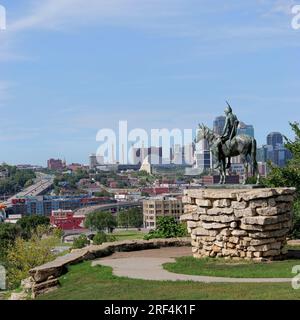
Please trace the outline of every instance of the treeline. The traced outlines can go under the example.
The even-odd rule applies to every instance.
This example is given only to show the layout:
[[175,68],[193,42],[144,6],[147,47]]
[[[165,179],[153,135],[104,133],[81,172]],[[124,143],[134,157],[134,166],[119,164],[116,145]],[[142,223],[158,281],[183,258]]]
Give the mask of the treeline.
[[21,218],[16,224],[2,223],[0,225],[0,265],[3,265],[7,269],[8,283],[8,288],[11,289],[17,288],[22,280],[28,277],[28,273],[30,269],[42,264],[50,261],[55,258],[52,249],[59,240],[62,235],[61,230],[51,228],[49,218],[42,216],[29,216]]
[[21,170],[14,166],[11,166],[4,164],[0,166],[0,172],[1,176],[0,183],[0,196],[13,194],[18,192],[22,190],[23,188],[31,185],[36,177],[36,176],[33,170]]
[[295,139],[291,140],[285,137],[285,146],[292,154],[292,160],[289,161],[285,167],[282,168],[274,166],[270,161],[268,164],[270,171],[267,178],[263,179],[263,184],[267,187],[295,187],[297,191],[297,197],[294,203],[293,218],[293,228],[291,232],[291,237],[299,239],[300,237],[300,128],[298,123],[289,123],[295,135]]

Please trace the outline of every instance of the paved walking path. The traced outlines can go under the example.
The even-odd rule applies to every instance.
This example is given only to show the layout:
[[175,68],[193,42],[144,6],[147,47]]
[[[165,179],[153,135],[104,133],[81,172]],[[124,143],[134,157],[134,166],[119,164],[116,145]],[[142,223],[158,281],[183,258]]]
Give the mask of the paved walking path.
[[138,279],[164,281],[191,281],[207,283],[276,283],[291,282],[291,279],[285,278],[236,278],[220,277],[200,276],[177,274],[164,270],[162,265],[165,263],[170,263],[175,262],[175,257],[186,256],[191,255],[191,248],[185,247],[179,248],[167,248],[141,251],[126,253],[116,253],[112,256],[96,260],[92,262],[92,266],[99,265],[108,266],[113,268],[113,274],[117,276]]

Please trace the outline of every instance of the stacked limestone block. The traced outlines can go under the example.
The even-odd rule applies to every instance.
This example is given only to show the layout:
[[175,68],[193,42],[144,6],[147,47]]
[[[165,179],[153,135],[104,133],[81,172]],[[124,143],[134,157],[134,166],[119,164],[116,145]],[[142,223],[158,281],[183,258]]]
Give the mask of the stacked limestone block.
[[180,219],[187,222],[188,230],[192,238],[192,244],[194,257],[198,258],[203,257],[219,257],[253,259],[258,261],[278,259],[283,258],[286,253],[285,247],[287,235],[292,227],[292,206],[296,189],[290,188],[277,188],[275,189],[254,189],[250,190],[238,189],[202,189],[186,190],[183,199],[185,206],[185,213]]

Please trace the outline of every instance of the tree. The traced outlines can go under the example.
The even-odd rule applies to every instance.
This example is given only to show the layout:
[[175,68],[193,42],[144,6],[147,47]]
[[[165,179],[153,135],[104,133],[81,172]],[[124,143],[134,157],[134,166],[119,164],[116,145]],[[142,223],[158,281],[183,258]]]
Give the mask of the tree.
[[185,224],[179,223],[176,221],[174,217],[173,217],[165,216],[167,217],[162,217],[158,218],[157,222],[157,226],[156,230],[153,230],[149,232],[149,234],[144,237],[147,240],[155,238],[168,238],[179,237],[183,237],[187,235],[187,228]]
[[92,230],[95,230],[99,232],[106,230],[110,232],[117,226],[117,223],[115,217],[109,212],[96,212],[98,211],[88,214],[88,215],[85,221],[85,227],[86,227]]
[[137,208],[131,208],[133,209],[125,210],[119,213],[117,219],[119,228],[120,227],[124,227],[128,228],[129,227],[140,228],[143,224],[143,214],[141,209]]
[[50,220],[48,217],[36,215],[32,215],[34,216],[28,216],[24,217],[17,221],[17,226],[19,226],[21,230],[21,234],[22,238],[26,239],[30,239],[32,235],[36,230],[37,227],[41,225],[49,226],[50,224]]
[[6,252],[9,247],[13,244],[16,238],[19,234],[20,230],[17,226],[13,224],[1,223],[0,226],[0,262],[4,263],[6,260]]
[[285,137],[285,146],[292,154],[292,160],[288,161],[287,165],[283,168],[277,167],[271,163],[267,164],[269,165],[270,172],[267,178],[263,179],[263,184],[268,187],[295,187],[297,192],[297,198],[294,204],[293,228],[291,232],[291,236],[295,238],[300,237],[300,129],[298,123],[290,123],[291,128],[295,134],[295,140],[293,141]]
[[[17,238],[12,245],[10,245],[7,251],[6,264],[8,272],[8,278],[9,288],[14,288],[19,287],[20,281],[28,277],[29,270],[37,266],[41,265],[50,261],[54,259],[55,255],[52,253],[52,249],[55,245],[57,241],[56,235],[50,233],[49,229],[44,225],[40,225],[36,227],[36,232],[32,234],[31,238],[27,240],[17,237]],[[44,232],[49,233],[47,238],[43,238]]]

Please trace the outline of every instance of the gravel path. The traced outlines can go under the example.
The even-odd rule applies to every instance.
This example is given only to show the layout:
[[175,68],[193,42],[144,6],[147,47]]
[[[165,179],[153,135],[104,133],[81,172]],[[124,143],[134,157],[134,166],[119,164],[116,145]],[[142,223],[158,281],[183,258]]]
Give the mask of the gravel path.
[[117,276],[130,278],[147,280],[170,281],[191,281],[207,283],[276,283],[291,282],[291,279],[285,278],[233,278],[221,277],[199,276],[176,274],[163,269],[162,265],[165,263],[175,262],[176,257],[191,255],[191,248],[185,247],[178,248],[165,248],[124,253],[116,253],[109,257],[96,260],[92,262],[92,266],[99,265],[108,266],[113,268],[113,274]]

